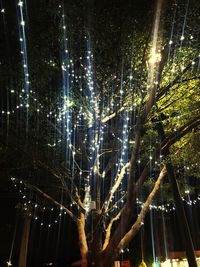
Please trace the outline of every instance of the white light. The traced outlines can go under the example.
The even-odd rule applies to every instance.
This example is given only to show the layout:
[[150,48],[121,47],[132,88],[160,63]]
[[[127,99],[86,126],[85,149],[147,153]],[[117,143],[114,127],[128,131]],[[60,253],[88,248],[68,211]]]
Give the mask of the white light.
[[154,50],[152,50],[149,60],[150,65],[151,64],[154,64],[161,61],[161,53],[157,52]]
[[18,6],[22,7],[23,6],[23,2],[21,1],[19,1],[18,4]]
[[186,38],[182,35],[180,39],[181,41],[185,39]]
[[1,13],[5,13],[5,9],[1,9]]
[[25,21],[22,20],[20,24],[22,25],[20,26],[25,26]]

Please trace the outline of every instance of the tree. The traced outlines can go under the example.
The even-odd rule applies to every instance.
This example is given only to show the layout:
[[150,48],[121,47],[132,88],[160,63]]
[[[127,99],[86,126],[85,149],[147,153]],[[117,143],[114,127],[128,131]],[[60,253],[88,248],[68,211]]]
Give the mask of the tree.
[[[200,122],[198,111],[200,95],[198,91],[199,83],[199,58],[198,37],[196,32],[192,33],[191,29],[198,16],[197,10],[187,27],[180,23],[182,14],[192,16],[187,5],[178,5],[168,7],[174,11],[174,19],[162,17],[165,9],[162,5],[162,1],[157,1],[154,21],[151,22],[153,31],[147,31],[148,25],[145,24],[143,30],[133,22],[130,16],[126,23],[121,24],[126,17],[126,12],[121,16],[119,29],[110,24],[104,31],[87,32],[87,28],[78,31],[79,42],[72,41],[76,31],[70,32],[70,17],[66,15],[63,7],[49,8],[49,13],[60,26],[57,31],[51,24],[54,35],[52,44],[49,48],[43,47],[40,52],[36,43],[30,51],[30,65],[28,59],[26,40],[25,25],[22,15],[24,11],[24,4],[20,1],[18,6],[20,22],[19,28],[23,66],[21,83],[16,88],[16,94],[13,98],[15,91],[7,86],[14,86],[20,80],[16,75],[12,81],[10,72],[8,82],[4,79],[9,92],[3,95],[2,119],[1,128],[2,143],[7,147],[15,148],[23,158],[15,162],[12,170],[13,176],[19,175],[21,183],[31,192],[36,192],[39,203],[44,199],[63,210],[75,222],[79,236],[79,244],[82,260],[82,266],[110,266],[122,250],[128,245],[142,226],[150,205],[166,175],[167,160],[163,155],[170,153],[175,163],[180,161],[177,153],[185,148],[185,138],[189,144],[197,133]],[[154,184],[138,214],[135,212],[136,200],[145,182],[149,177],[153,177]],[[116,47],[114,52],[111,39],[99,45],[100,38],[108,29],[112,30]],[[156,130],[157,121],[162,121],[167,135],[160,143]],[[79,27],[84,20],[80,15],[76,22]],[[50,41],[44,33],[43,37],[45,44]],[[107,44],[109,48],[105,56],[103,49]],[[46,180],[41,179],[44,172],[48,176]],[[105,23],[102,15],[98,21]],[[5,66],[3,76],[7,77]],[[60,56],[57,45],[61,46]],[[89,5],[95,15],[96,10]],[[177,26],[177,33],[172,32]],[[131,30],[124,29],[129,25]],[[181,27],[182,35],[178,34]],[[81,10],[87,10],[84,5]],[[119,11],[119,6],[114,8]],[[180,163],[179,168],[184,168]],[[14,178],[15,183],[19,180]],[[151,21],[149,16],[147,21]]]

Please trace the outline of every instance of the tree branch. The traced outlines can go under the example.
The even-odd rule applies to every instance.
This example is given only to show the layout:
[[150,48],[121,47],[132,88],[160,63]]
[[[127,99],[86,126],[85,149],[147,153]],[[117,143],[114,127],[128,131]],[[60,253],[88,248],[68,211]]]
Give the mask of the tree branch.
[[102,212],[107,212],[108,209],[112,198],[114,194],[117,190],[120,185],[120,183],[121,183],[127,168],[131,165],[130,164],[129,162],[125,164],[121,170],[118,176],[115,180],[116,180],[114,184],[111,188],[107,197],[107,200],[103,203],[105,203],[105,205],[102,210],[104,211]]
[[122,213],[123,209],[121,210],[120,210],[118,214],[113,218],[111,220],[106,229],[106,234],[102,249],[103,250],[105,250],[109,242],[111,234],[112,227],[114,222],[118,220],[120,217]]
[[149,209],[149,207],[159,188],[162,180],[166,174],[166,167],[163,167],[160,173],[159,177],[158,177],[153,189],[146,200],[142,209],[140,212],[136,221],[131,228],[126,234],[120,242],[118,246],[118,251],[119,251],[127,246],[128,244],[138,231],[141,227],[143,223],[145,217]]
[[33,185],[26,183],[24,183],[26,187],[28,187],[32,189],[33,189],[39,193],[45,198],[49,200],[54,203],[54,204],[60,208],[62,208],[72,219],[73,220],[76,222],[79,220],[70,210],[63,205],[47,194],[37,187]]

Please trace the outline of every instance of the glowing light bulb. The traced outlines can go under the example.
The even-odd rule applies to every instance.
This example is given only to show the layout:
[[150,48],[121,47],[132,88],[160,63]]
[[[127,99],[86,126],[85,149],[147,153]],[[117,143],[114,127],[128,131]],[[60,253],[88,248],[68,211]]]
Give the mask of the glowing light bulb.
[[18,4],[18,6],[22,7],[23,6],[23,2],[21,1],[19,1]]
[[25,26],[25,21],[22,20],[20,24],[22,25],[20,26]]
[[150,56],[149,61],[150,64],[154,64],[160,62],[161,60],[161,53],[159,52],[157,52],[153,49]]

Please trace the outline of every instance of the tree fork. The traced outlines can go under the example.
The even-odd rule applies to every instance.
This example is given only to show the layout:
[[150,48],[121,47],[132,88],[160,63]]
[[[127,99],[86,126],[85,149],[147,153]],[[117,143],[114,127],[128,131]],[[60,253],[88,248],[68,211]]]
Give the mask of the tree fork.
[[[189,227],[184,208],[179,189],[177,181],[175,175],[173,166],[170,161],[170,158],[168,157],[169,161],[168,159],[166,163],[166,168],[168,176],[172,186],[172,188],[175,204],[177,214],[178,218],[178,222],[180,227],[182,237],[184,241],[186,254],[189,266],[192,267],[197,267],[196,257],[195,256],[193,243]],[[161,142],[165,140],[165,134],[162,122],[160,121],[157,125],[157,130],[160,137]],[[164,156],[168,156],[169,154],[169,149],[166,149]]]

